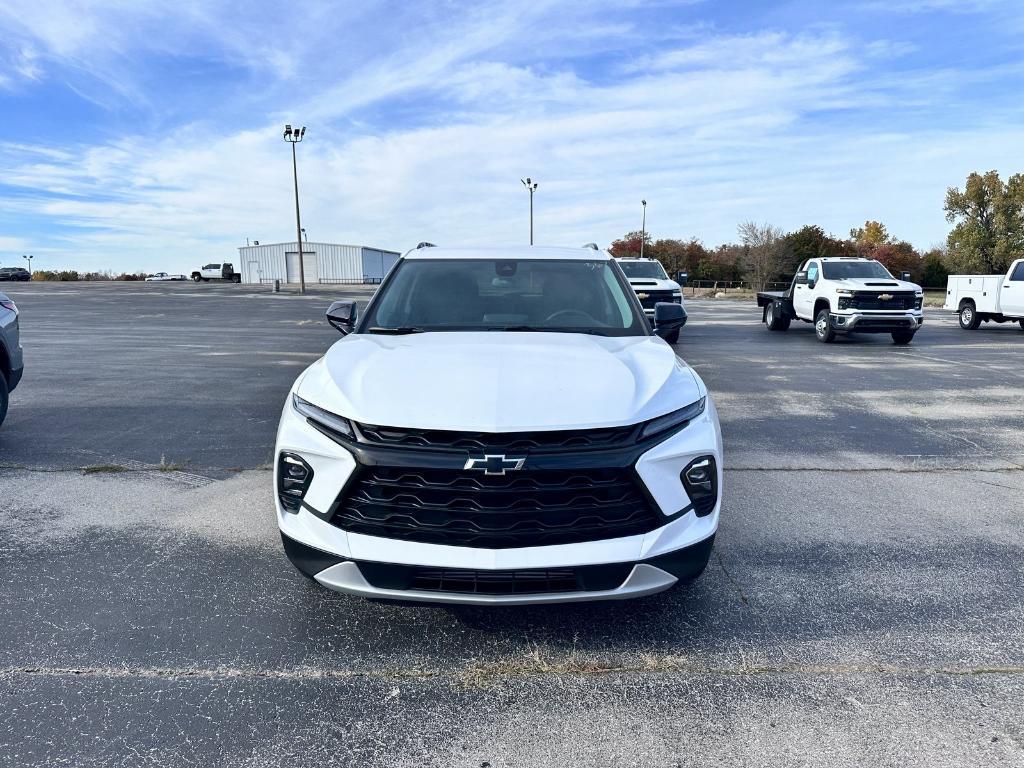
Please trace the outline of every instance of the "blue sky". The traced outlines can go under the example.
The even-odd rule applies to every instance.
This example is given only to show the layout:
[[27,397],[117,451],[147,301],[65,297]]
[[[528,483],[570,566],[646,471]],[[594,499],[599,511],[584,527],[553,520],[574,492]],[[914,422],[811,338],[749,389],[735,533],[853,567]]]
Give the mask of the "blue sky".
[[602,2],[436,2],[292,3],[120,0],[40,0],[0,6],[0,265],[33,252],[37,268],[185,271],[207,261],[233,258],[247,237],[271,243],[294,237],[290,153],[280,134],[285,122],[309,127],[299,150],[303,222],[311,239],[404,249],[418,242],[481,244],[526,241],[528,200],[518,178],[537,178],[536,241],[545,244],[607,243],[640,224],[640,198],[648,199],[648,227],[656,236],[697,237],[712,245],[735,239],[738,222],[755,219],[791,229],[813,222],[841,236],[870,217],[923,249],[944,241],[943,195],[973,170],[1024,171],[1024,8],[1014,0],[860,0],[853,2]]

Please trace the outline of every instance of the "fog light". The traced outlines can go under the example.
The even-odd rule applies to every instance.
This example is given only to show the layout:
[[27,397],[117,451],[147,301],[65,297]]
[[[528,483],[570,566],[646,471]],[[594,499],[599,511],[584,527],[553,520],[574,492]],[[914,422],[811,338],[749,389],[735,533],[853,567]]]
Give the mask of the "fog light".
[[282,452],[279,457],[277,476],[277,487],[278,499],[285,510],[292,513],[296,513],[300,510],[302,500],[309,488],[313,477],[313,470],[298,454]]
[[717,466],[713,456],[708,455],[699,457],[688,464],[681,474],[681,480],[697,516],[703,516],[711,513],[717,501]]

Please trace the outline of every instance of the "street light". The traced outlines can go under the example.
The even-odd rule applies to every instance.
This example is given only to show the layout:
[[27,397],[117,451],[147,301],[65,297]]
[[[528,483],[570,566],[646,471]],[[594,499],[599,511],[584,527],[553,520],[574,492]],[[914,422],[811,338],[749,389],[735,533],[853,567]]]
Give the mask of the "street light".
[[641,247],[640,256],[641,260],[644,256],[644,246],[646,237],[645,234],[646,212],[646,207],[647,203],[645,199],[642,199],[641,202],[643,207],[642,228]]
[[305,242],[308,242],[308,236],[305,228],[301,228],[301,233]]
[[529,176],[525,180],[521,179],[521,181],[524,186],[528,190],[530,198],[530,245],[532,246],[534,241],[533,232],[533,196],[538,187],[538,183],[533,181]]
[[306,128],[304,127],[293,129],[289,123],[284,129],[283,139],[291,144],[293,159],[293,172],[295,195],[296,221],[296,228],[300,283],[300,293],[305,293],[304,267],[303,260],[302,231],[300,217],[298,184],[297,177],[297,165],[295,145],[303,140]]
[[31,276],[32,272],[32,267],[31,262],[32,264],[33,255],[23,255],[24,259],[28,260],[28,270]]

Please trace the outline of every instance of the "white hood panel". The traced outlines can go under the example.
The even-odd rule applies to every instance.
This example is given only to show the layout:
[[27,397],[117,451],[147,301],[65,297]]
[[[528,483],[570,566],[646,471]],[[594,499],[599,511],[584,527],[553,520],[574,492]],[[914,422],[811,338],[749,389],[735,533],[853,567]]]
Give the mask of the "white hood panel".
[[300,396],[325,409],[360,422],[386,426],[493,432],[591,428],[630,424],[659,416],[694,402],[706,393],[702,383],[665,342],[655,337],[612,338],[568,333],[464,332],[435,332],[400,336],[353,334],[334,344],[325,356],[306,371],[297,388]]

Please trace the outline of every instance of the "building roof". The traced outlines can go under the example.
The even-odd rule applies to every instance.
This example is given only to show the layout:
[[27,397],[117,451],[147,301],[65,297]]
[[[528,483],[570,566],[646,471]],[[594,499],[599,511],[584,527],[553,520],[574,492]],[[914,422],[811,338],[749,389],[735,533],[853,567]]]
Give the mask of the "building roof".
[[413,249],[404,254],[404,258],[411,259],[476,259],[519,260],[532,259],[598,261],[612,259],[606,251],[585,247],[574,248],[535,246],[518,246],[488,247],[436,247],[432,246]]

